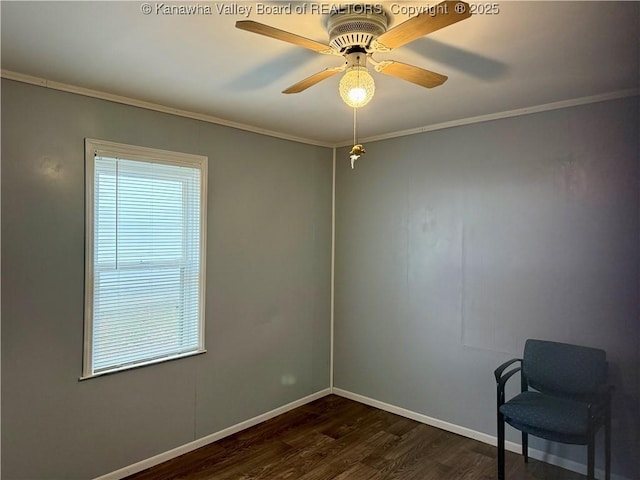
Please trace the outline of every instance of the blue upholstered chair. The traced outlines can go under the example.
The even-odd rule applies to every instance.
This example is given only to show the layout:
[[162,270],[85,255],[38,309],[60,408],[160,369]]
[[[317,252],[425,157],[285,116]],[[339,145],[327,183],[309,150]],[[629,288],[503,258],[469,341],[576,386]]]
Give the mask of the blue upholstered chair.
[[[601,426],[605,426],[605,470],[606,480],[610,480],[611,395],[612,387],[606,385],[607,377],[607,367],[606,354],[603,350],[561,343],[531,339],[526,341],[523,358],[509,360],[494,371],[497,384],[498,476],[498,480],[505,480],[505,422],[522,432],[522,451],[524,462],[528,462],[528,434],[553,441],[571,444],[588,445],[588,480],[594,480],[595,436]],[[516,372],[521,372],[521,393],[505,402],[505,384]],[[505,372],[508,367],[517,362],[521,364]]]

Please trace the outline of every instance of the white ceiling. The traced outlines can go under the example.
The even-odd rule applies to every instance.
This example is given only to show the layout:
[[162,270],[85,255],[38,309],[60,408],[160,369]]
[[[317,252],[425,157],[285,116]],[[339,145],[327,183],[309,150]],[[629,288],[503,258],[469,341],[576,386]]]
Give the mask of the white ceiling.
[[[199,8],[209,6],[213,14],[171,15],[141,13],[142,2],[1,2],[2,69],[181,109],[328,144],[348,142],[352,135],[352,112],[338,97],[339,74],[295,96],[280,94],[283,89],[316,72],[341,63],[340,57],[322,55],[302,48],[234,28],[235,21],[247,18],[240,15],[218,14],[218,6],[253,6],[251,19],[328,44],[325,26],[326,17],[318,14],[294,15],[256,15],[256,2],[198,2]],[[640,87],[640,2],[517,2],[500,2],[498,15],[476,15],[386,54],[377,54],[378,60],[395,59],[450,76],[444,85],[430,90],[375,72],[376,94],[371,103],[359,111],[359,136],[363,138],[472,117]],[[334,2],[266,2],[262,5],[309,5],[315,3],[327,6]],[[425,2],[383,2],[388,10]],[[409,18],[404,14],[392,18],[392,26]],[[149,1],[154,11],[157,5],[171,5],[179,3]]]

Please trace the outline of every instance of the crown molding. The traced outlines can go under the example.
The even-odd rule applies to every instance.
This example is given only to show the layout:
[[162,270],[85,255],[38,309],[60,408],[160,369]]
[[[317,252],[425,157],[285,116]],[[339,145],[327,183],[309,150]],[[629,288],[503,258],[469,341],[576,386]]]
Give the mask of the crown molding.
[[[472,124],[485,122],[520,116],[595,103],[636,96],[640,95],[640,88],[633,88],[601,94],[560,101],[512,110],[466,118],[430,125],[359,139],[359,143],[367,143],[439,130]],[[333,147],[343,147],[352,145],[351,141],[346,140],[338,143]]]
[[208,115],[174,108],[133,98],[58,82],[13,71],[2,69],[0,73],[2,78],[47,88],[76,94],[155,111],[234,128],[259,134],[306,144],[330,148],[334,147],[333,143],[328,143],[269,130]]
[[[264,129],[204,114],[174,108],[137,99],[63,83],[53,81],[43,78],[3,69],[0,73],[0,77],[7,79],[52,89],[110,101],[123,104],[184,117],[273,137],[311,145],[329,148],[335,148],[351,146],[351,141],[347,140],[334,143],[329,143]],[[578,106],[636,96],[640,96],[640,88],[633,88],[589,96],[581,97],[506,111],[472,117],[465,118],[398,131],[360,139],[360,143],[367,143],[423,133],[433,131],[467,125],[550,111],[565,108]]]

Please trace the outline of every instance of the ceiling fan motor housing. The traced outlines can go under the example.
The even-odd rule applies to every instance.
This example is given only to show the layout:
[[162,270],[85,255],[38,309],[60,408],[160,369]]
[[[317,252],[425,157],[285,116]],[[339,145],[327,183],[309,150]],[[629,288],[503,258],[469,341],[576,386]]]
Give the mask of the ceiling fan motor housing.
[[327,27],[330,39],[330,46],[341,54],[346,52],[354,47],[360,47],[366,51],[369,51],[369,47],[372,41],[385,32],[386,32],[388,24],[388,19],[383,10],[369,9],[345,9],[331,15],[328,20]]

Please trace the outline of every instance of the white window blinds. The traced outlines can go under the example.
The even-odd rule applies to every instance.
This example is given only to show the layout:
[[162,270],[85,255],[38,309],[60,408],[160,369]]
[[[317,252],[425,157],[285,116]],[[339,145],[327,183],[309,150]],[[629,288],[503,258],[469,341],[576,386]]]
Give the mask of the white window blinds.
[[206,158],[87,140],[87,263],[85,325],[85,359],[83,376],[87,377],[197,353],[204,351],[203,325],[204,303],[204,211]]

